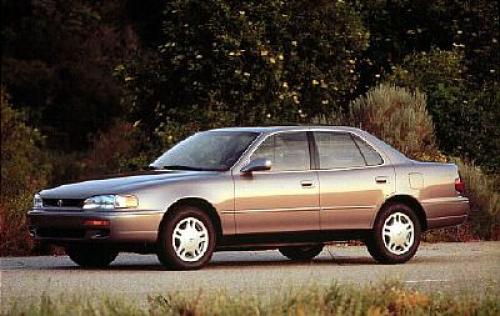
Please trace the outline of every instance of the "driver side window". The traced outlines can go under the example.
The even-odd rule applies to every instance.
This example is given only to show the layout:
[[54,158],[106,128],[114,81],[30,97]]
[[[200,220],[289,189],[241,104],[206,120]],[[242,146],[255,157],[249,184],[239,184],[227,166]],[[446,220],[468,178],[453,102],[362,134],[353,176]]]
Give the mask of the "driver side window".
[[271,171],[295,171],[310,170],[310,159],[308,143],[306,132],[285,132],[279,134],[273,135],[267,138],[252,155],[251,160],[260,158],[269,159],[272,163]]

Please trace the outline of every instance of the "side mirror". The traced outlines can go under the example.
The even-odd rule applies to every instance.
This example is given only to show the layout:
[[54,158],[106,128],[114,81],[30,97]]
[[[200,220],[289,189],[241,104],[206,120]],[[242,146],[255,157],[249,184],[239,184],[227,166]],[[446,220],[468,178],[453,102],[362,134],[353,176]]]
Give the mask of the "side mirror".
[[247,174],[251,173],[255,171],[266,171],[271,169],[272,164],[270,160],[263,158],[259,158],[249,162],[249,163],[240,170],[242,174]]

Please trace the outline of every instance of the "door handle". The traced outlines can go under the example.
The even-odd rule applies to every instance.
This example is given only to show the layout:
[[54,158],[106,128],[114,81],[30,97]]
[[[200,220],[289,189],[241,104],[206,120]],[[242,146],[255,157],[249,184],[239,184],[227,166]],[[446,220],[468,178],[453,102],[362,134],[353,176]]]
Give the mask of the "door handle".
[[301,186],[305,188],[310,188],[314,187],[313,182],[312,180],[304,180],[300,182]]
[[375,180],[377,184],[384,184],[388,182],[388,177],[384,176],[379,176],[375,177]]

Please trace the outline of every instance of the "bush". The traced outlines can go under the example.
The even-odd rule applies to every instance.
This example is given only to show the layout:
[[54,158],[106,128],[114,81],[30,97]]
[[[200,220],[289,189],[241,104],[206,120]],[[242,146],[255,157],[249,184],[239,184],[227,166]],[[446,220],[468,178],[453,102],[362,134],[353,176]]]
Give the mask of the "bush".
[[432,120],[426,109],[426,95],[418,91],[412,92],[406,89],[382,84],[355,100],[350,105],[350,109],[344,120],[347,124],[359,127],[366,130],[387,142],[411,158],[426,159],[440,157],[439,153],[437,149]]
[[151,162],[149,155],[148,141],[135,125],[124,122],[117,122],[106,131],[102,131],[97,134],[93,142],[91,147],[81,160],[81,177],[87,178],[95,176],[99,176],[136,170],[146,166]]
[[27,254],[31,249],[32,245],[28,235],[25,214],[31,206],[34,192],[46,185],[46,180],[50,172],[50,165],[45,154],[39,149],[43,144],[43,139],[38,130],[26,125],[23,115],[13,109],[9,102],[9,97],[2,86],[1,91],[1,187],[0,210],[0,255]]
[[473,231],[480,239],[495,240],[500,240],[500,177],[497,175],[489,175],[484,173],[481,168],[473,164],[467,163],[460,160],[456,160],[461,176],[465,181],[467,187],[466,194],[470,200],[471,210],[469,221],[472,226]]

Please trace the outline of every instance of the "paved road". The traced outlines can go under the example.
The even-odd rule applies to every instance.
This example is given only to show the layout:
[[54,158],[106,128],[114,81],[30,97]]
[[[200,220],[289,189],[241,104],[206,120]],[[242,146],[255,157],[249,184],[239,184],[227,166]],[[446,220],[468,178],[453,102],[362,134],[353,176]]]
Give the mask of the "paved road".
[[108,270],[87,270],[76,266],[66,256],[52,257],[26,257],[1,259],[1,297],[3,306],[13,299],[25,301],[39,297],[41,293],[58,297],[61,293],[78,295],[82,293],[126,297],[132,300],[144,301],[148,295],[179,291],[183,292],[196,291],[224,290],[230,293],[241,293],[253,295],[267,295],[272,292],[283,292],[311,285],[320,285],[324,286],[335,282],[365,285],[383,280],[400,280],[410,287],[425,291],[433,291],[437,290],[455,293],[471,293],[483,295],[487,293],[500,294],[500,242],[423,244],[414,260],[402,265],[377,265],[369,256],[364,247],[331,246],[326,249],[312,263],[296,263],[287,260],[276,251],[250,252],[226,252],[216,253],[210,264],[204,270],[183,272],[165,271],[153,255],[121,254]]

